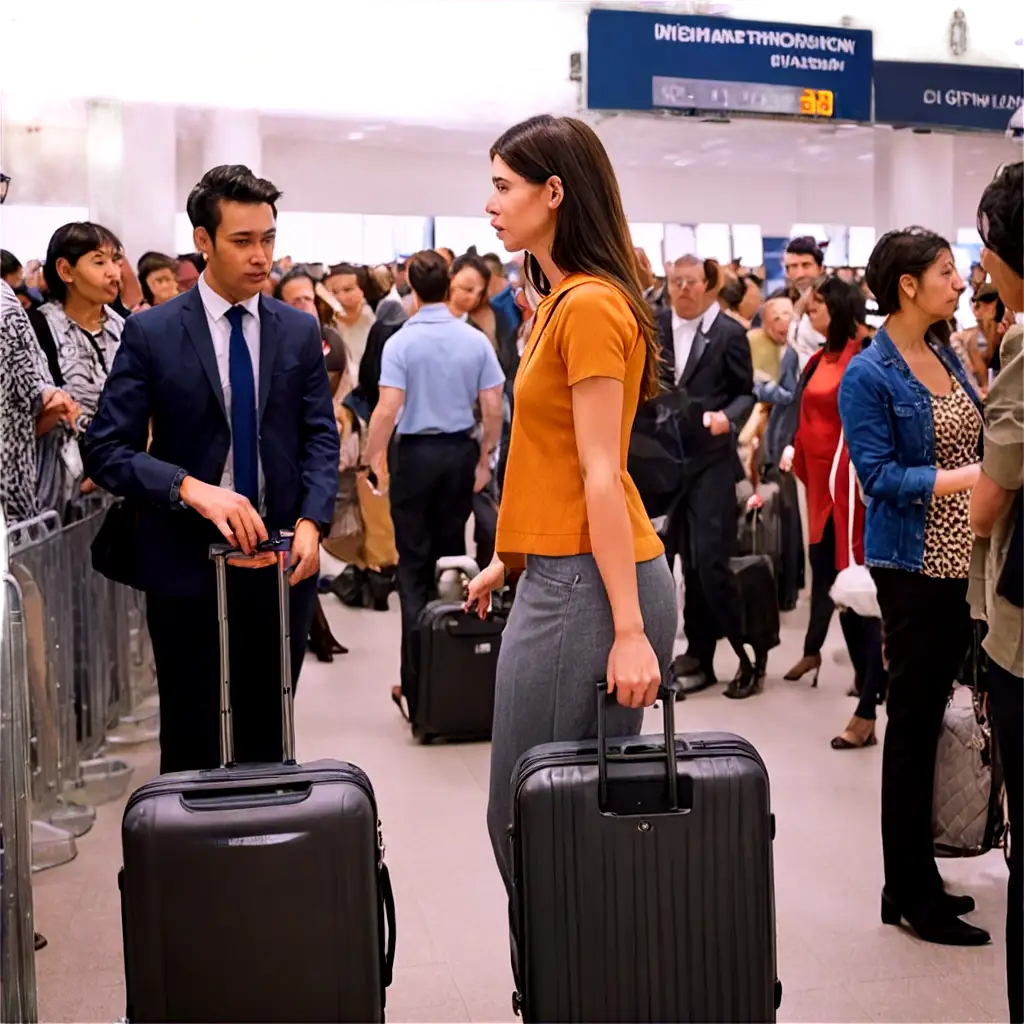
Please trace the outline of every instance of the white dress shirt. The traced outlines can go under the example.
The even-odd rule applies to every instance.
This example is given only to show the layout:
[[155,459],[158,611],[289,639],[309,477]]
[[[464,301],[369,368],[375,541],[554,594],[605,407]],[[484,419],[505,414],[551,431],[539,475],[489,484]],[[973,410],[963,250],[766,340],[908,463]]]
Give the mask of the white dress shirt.
[[[231,325],[226,315],[233,305],[213,290],[206,281],[205,272],[199,277],[197,285],[204,308],[213,344],[229,427],[231,422],[230,343]],[[259,305],[259,293],[239,304],[245,311],[242,322],[243,332],[252,364],[255,392],[258,404],[261,337]],[[229,446],[228,455],[220,486],[234,491],[233,468],[233,446]],[[265,512],[265,483],[261,456],[258,449],[258,480],[260,513]]]
[[672,316],[675,382],[678,383],[683,373],[690,355],[698,330],[706,335],[715,321],[721,308],[717,301],[712,303],[701,317],[691,320],[683,320],[673,309]]

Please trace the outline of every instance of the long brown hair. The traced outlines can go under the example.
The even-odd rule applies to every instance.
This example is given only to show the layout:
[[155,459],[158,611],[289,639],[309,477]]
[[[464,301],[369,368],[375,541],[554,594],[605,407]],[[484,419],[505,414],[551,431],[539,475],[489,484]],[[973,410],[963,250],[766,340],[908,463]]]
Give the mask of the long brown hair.
[[[565,194],[558,213],[551,256],[555,264],[566,273],[582,273],[602,278],[620,289],[627,299],[643,336],[646,353],[641,399],[645,400],[660,393],[659,348],[653,315],[643,295],[637,263],[616,177],[606,150],[593,129],[576,118],[539,115],[511,127],[490,148],[491,159],[498,155],[516,174],[535,184],[544,184],[553,176],[561,178]],[[551,290],[534,257],[528,253],[524,269],[539,292],[546,295]]]

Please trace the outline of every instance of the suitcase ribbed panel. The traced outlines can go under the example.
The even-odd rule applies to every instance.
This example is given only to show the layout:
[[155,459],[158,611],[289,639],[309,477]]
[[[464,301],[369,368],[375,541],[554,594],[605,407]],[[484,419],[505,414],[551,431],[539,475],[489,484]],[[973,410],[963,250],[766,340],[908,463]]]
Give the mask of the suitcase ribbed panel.
[[[524,1019],[533,1021],[774,1021],[775,933],[768,780],[755,752],[694,750],[678,759],[679,775],[693,779],[692,809],[687,813],[616,816],[600,813],[597,802],[597,769],[591,744],[589,763],[520,764],[516,848],[520,892],[520,960],[523,973]],[[627,763],[612,765],[612,778],[652,779],[664,776],[664,760],[649,752]],[[584,752],[575,762],[588,760],[586,745],[550,745]]]

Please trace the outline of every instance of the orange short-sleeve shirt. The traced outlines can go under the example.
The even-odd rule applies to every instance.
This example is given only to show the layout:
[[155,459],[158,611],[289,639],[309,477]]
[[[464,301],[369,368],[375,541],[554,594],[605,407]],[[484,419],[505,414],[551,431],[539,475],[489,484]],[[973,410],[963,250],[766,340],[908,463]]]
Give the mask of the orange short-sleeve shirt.
[[583,480],[576,443],[572,402],[572,385],[591,377],[606,377],[621,381],[624,388],[621,431],[621,474],[632,531],[635,561],[643,563],[664,552],[626,467],[630,435],[640,396],[646,353],[639,326],[624,294],[613,285],[594,276],[570,275],[539,305],[515,383],[515,408],[495,546],[508,567],[521,567],[525,555],[569,556],[592,551]]

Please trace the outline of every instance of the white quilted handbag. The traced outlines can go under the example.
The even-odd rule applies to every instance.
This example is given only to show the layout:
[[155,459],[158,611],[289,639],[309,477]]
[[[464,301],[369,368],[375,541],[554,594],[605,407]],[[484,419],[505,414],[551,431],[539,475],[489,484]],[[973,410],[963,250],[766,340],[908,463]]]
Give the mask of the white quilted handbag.
[[[866,565],[855,564],[853,549],[855,511],[858,489],[852,458],[849,462],[848,515],[848,566],[839,572],[830,590],[830,597],[838,609],[851,611],[865,618],[881,618],[875,584]],[[834,503],[836,493],[836,478],[844,443],[844,435],[841,430],[839,442],[833,461],[829,482],[830,492]]]
[[933,802],[933,837],[936,854],[942,856],[971,856],[983,854],[999,844],[1004,831],[1003,783],[998,764],[993,755],[993,743],[983,704],[969,687],[957,687],[945,712],[936,755]]

